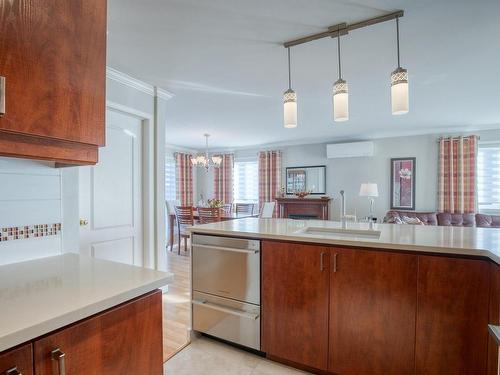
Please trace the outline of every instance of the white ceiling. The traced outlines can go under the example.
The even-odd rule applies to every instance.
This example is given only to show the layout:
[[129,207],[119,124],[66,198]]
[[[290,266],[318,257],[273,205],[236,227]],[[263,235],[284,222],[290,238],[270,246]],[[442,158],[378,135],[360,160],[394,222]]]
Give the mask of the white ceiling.
[[[195,148],[204,146],[203,133],[211,133],[211,147],[237,147],[282,142],[355,139],[469,129],[500,127],[500,0],[164,0],[109,0],[108,65],[175,93],[168,106],[167,143]],[[282,125],[282,92],[287,89],[286,51],[281,42],[321,31],[329,26],[341,22],[350,23],[402,8],[406,14],[400,21],[402,66],[408,69],[410,76],[410,114],[403,116],[391,116],[389,74],[396,68],[395,25],[393,21],[354,31],[343,39],[343,75],[350,85],[350,121],[343,123],[332,123],[331,88],[337,74],[335,41],[329,38],[292,48],[292,86],[297,91],[299,103],[299,126],[295,129],[284,129]]]

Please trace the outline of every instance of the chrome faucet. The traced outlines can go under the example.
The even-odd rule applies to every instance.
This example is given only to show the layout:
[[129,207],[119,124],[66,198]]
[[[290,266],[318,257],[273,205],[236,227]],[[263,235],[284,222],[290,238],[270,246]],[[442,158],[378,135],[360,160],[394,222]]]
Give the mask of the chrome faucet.
[[346,215],[345,198],[345,194],[344,190],[342,190],[340,191],[341,199],[341,210],[340,217],[343,229],[344,228],[346,227]]

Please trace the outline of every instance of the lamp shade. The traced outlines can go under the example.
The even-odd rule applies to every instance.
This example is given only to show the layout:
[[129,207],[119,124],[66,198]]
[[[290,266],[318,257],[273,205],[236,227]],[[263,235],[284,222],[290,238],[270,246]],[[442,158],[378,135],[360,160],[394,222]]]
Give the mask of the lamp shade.
[[359,196],[374,197],[378,197],[378,187],[376,183],[362,183],[360,187]]
[[291,89],[284,92],[284,128],[293,128],[297,127],[297,94]]
[[340,79],[335,82],[333,89],[333,100],[334,122],[340,122],[346,121],[349,119],[348,100],[348,86],[345,80]]
[[392,115],[400,115],[405,114],[409,112],[409,96],[408,75],[407,70],[402,68],[397,68],[391,75],[391,93]]

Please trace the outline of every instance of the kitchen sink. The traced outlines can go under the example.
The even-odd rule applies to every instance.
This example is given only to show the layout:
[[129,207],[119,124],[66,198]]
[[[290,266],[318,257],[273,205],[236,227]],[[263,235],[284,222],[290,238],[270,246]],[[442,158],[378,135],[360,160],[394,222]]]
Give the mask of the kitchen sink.
[[337,228],[313,227],[307,227],[295,232],[298,234],[303,234],[325,236],[339,237],[360,238],[365,238],[378,239],[381,233],[379,230],[369,229],[359,229]]

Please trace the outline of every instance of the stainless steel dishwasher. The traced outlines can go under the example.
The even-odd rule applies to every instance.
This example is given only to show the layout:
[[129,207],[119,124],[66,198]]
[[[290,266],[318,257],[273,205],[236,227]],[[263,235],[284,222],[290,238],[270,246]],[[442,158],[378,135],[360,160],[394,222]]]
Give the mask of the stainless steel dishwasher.
[[260,241],[194,234],[192,238],[192,289],[193,329],[210,335],[254,349],[260,350]]

